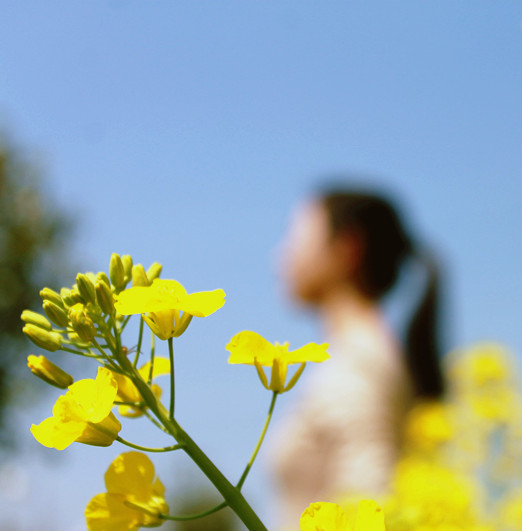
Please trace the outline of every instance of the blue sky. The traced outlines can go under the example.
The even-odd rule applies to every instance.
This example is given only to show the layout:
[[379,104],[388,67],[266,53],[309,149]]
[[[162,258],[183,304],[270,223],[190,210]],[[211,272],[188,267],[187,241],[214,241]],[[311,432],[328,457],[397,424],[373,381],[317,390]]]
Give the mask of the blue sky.
[[[291,308],[282,296],[275,272],[276,250],[293,206],[333,174],[360,175],[367,183],[393,190],[401,199],[419,241],[435,249],[445,266],[448,348],[483,339],[500,340],[522,353],[520,264],[522,137],[522,9],[519,2],[386,0],[242,2],[52,0],[45,2],[4,0],[0,25],[0,124],[34,155],[46,172],[49,201],[78,218],[73,253],[82,270],[106,269],[111,252],[129,253],[145,264],[162,261],[166,277],[178,279],[191,291],[224,287],[228,304],[212,318],[197,321],[179,344],[178,367],[180,415],[193,434],[231,477],[238,475],[256,440],[269,400],[248,368],[227,366],[224,345],[237,330],[253,329],[273,340],[287,340],[296,345],[321,338],[315,321]],[[29,437],[24,446],[32,456],[27,489],[50,529],[68,529],[90,497],[103,489],[101,474],[120,449],[100,450],[77,445],[46,468],[43,454]],[[257,469],[246,489],[269,519],[268,481]],[[24,422],[36,422],[49,414],[53,398],[25,416]],[[13,513],[22,514],[22,498],[11,505]],[[74,496],[69,486],[84,476]],[[176,461],[172,476],[186,465]]]

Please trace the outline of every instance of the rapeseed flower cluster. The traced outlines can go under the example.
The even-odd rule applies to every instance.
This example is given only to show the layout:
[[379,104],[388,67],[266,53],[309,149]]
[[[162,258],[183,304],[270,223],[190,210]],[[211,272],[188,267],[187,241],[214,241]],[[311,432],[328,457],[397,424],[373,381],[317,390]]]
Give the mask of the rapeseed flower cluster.
[[[223,306],[226,294],[220,289],[189,294],[178,281],[159,279],[163,267],[156,263],[147,270],[127,255],[112,254],[108,273],[78,273],[75,285],[55,291],[47,287],[41,290],[43,314],[28,310],[22,312],[23,331],[34,344],[52,353],[60,352],[87,357],[98,366],[95,378],[75,379],[46,356],[28,356],[28,368],[42,380],[65,391],[52,408],[52,415],[30,429],[36,440],[46,447],[63,450],[75,442],[99,446],[121,443],[134,449],[117,457],[105,473],[106,492],[93,497],[84,512],[89,531],[118,531],[160,526],[166,521],[203,516],[229,506],[249,530],[267,530],[240,492],[263,441],[278,396],[294,388],[308,362],[318,363],[328,360],[328,345],[311,343],[292,351],[287,343],[271,343],[252,330],[236,333],[225,347],[229,352],[229,363],[255,366],[260,382],[272,395],[268,414],[258,442],[239,480],[233,483],[221,473],[181,426],[175,416],[174,340],[186,332],[194,317],[208,317]],[[301,531],[384,531],[419,531],[521,531],[522,522],[522,401],[514,358],[500,344],[484,343],[449,354],[446,369],[450,390],[443,401],[419,403],[412,409],[405,427],[405,445],[389,494],[378,501],[346,499],[340,492],[336,502],[317,500],[304,511],[299,523]],[[165,499],[165,488],[155,473],[154,466],[144,452],[164,452],[182,451],[199,466],[223,497],[223,502],[199,515],[171,515]],[[175,442],[163,448],[148,448],[123,439],[121,422],[112,410],[116,410],[121,419],[145,417]],[[138,341],[128,344],[126,327],[132,315],[139,315]],[[156,340],[168,342],[168,358],[156,355]],[[163,392],[156,379],[168,379],[168,404],[162,402]],[[151,331],[150,352],[143,347],[146,327]]]
[[[186,332],[194,317],[207,317],[221,308],[225,301],[225,292],[220,289],[189,294],[178,281],[159,279],[163,267],[155,262],[147,271],[141,264],[134,264],[131,256],[112,254],[108,273],[79,273],[73,286],[56,291],[46,287],[41,291],[43,315],[29,310],[22,312],[23,332],[35,345],[52,353],[60,352],[87,357],[98,365],[96,377],[76,380],[44,356],[29,355],[28,366],[32,372],[47,383],[66,391],[55,403],[50,417],[30,428],[36,440],[46,447],[63,450],[75,442],[98,446],[108,446],[116,442],[131,447],[134,451],[120,454],[105,473],[106,492],[94,496],[87,506],[85,516],[89,531],[118,531],[160,526],[167,520],[194,519],[229,506],[249,530],[267,530],[243,496],[241,490],[265,436],[278,395],[291,389],[297,382],[307,363],[328,360],[327,345],[310,344],[290,352],[287,343],[273,345],[254,332],[246,331],[235,335],[226,347],[230,353],[229,363],[254,364],[263,385],[272,392],[270,408],[257,445],[239,480],[234,484],[223,475],[180,425],[175,414],[174,340]],[[167,452],[181,450],[198,465],[223,497],[223,503],[199,515],[171,515],[165,500],[165,489],[155,473],[153,464],[143,452]],[[156,427],[172,438],[175,444],[161,448],[150,448],[126,440],[121,436],[122,424],[112,410],[117,407],[122,418],[146,417]],[[339,527],[330,521],[331,507],[319,505],[305,513],[302,522],[303,529],[320,529],[311,525],[314,518],[319,518],[321,530],[342,531],[353,527]],[[138,341],[131,348],[125,347],[126,328],[132,315],[140,315]],[[357,530],[380,531],[382,527],[363,527],[371,511],[364,505],[358,518]],[[168,405],[162,403],[162,389],[153,380],[162,376],[169,376]],[[168,342],[168,358],[156,355],[156,339]],[[151,332],[150,352],[143,348],[146,326]],[[299,365],[287,383],[288,365]],[[270,383],[262,367],[271,367]]]

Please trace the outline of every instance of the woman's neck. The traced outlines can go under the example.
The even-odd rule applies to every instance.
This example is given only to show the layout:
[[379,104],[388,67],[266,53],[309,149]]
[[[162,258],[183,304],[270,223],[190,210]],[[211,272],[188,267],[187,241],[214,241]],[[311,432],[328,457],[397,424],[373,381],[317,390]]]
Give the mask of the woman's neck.
[[338,287],[326,294],[319,307],[320,316],[325,333],[327,337],[334,338],[344,335],[352,329],[371,328],[381,327],[383,323],[383,316],[378,304],[376,301],[365,296],[359,291],[348,285],[346,286]]

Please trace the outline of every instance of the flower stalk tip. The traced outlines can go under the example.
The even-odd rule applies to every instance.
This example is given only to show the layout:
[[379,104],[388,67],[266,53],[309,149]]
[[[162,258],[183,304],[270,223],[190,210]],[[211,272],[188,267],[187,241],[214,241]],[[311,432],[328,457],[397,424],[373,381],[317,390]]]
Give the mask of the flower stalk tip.
[[118,292],[125,287],[125,272],[123,263],[121,258],[118,254],[114,253],[111,256],[109,271],[110,280]]

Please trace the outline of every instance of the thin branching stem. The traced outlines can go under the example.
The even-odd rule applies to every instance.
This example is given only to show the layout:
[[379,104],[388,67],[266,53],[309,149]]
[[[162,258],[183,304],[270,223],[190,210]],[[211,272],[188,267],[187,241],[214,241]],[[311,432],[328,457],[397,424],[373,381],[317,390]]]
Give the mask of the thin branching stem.
[[170,367],[170,400],[169,415],[170,419],[174,419],[175,407],[175,383],[174,362],[173,339],[171,336],[168,340],[169,351]]
[[240,490],[242,487],[253,464],[256,458],[262,444],[268,428],[272,415],[275,405],[276,400],[279,392],[274,391],[272,397],[269,409],[266,420],[257,444],[251,457],[248,463],[245,468],[241,477],[236,486]]
[[167,452],[177,450],[182,448],[182,445],[178,444],[166,447],[158,448],[152,448],[139,445],[130,442],[118,436],[116,439],[120,443],[135,449],[148,452],[157,452],[155,453]]
[[206,511],[199,513],[191,515],[179,516],[175,516],[160,514],[159,518],[166,520],[179,521],[186,521],[198,519],[215,513],[229,505],[225,502],[223,502],[218,505]]

